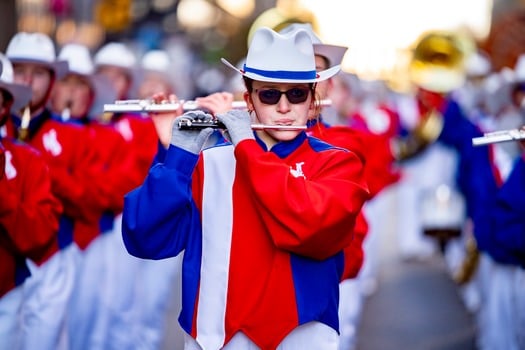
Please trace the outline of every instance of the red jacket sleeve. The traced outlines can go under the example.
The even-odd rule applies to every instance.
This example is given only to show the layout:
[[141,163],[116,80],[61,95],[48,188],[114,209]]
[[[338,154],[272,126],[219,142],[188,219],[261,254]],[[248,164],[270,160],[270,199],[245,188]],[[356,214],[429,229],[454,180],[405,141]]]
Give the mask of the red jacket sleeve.
[[41,263],[51,256],[58,248],[57,237],[59,216],[62,210],[61,204],[53,195],[51,191],[51,182],[47,165],[40,154],[26,146],[15,144],[10,144],[6,152],[6,174],[0,182],[0,224],[7,234],[3,243],[11,246],[9,248],[33,260],[37,263]]
[[125,115],[118,118],[114,125],[116,129],[123,137],[126,142],[127,152],[132,155],[134,164],[132,170],[128,175],[140,184],[145,178],[152,164],[157,151],[158,139],[154,125],[151,118],[145,118],[135,115]]
[[94,124],[89,126],[90,132],[91,143],[96,150],[98,156],[97,163],[99,163],[99,174],[94,180],[94,190],[98,191],[101,198],[105,206],[104,209],[114,213],[119,213],[123,210],[124,195],[141,184],[143,179],[138,175],[137,166],[135,162],[135,155],[127,145],[123,137],[112,127],[108,125]]
[[2,144],[1,142],[0,145],[0,180],[4,177],[5,173],[5,149]]
[[353,240],[351,242],[344,250],[344,270],[340,281],[357,277],[364,261],[364,255],[363,244],[368,232],[368,223],[363,213],[361,212],[356,221]]
[[264,151],[254,140],[246,140],[235,146],[235,153],[240,172],[244,172],[254,193],[261,215],[273,242],[276,246],[294,253],[320,260],[330,257],[343,250],[352,240],[352,231],[363,204],[370,197],[363,175],[363,163],[355,153],[333,148],[320,152],[307,151],[308,146],[303,145],[303,151],[309,154],[301,156],[306,160],[303,165],[304,177],[292,175],[289,164],[278,158],[276,154]]
[[[52,178],[52,186],[53,192],[61,201],[63,205],[65,214],[76,220],[91,220],[95,213],[100,212],[104,204],[105,199],[101,198],[93,188],[92,183],[98,174],[98,165],[96,161],[96,151],[89,142],[89,135],[83,128],[68,124],[55,122],[49,129],[56,132],[62,149],[60,153],[54,154],[48,151],[47,156]],[[46,138],[44,134],[42,139]],[[46,133],[45,129],[42,133]],[[45,145],[41,148],[45,149]]]

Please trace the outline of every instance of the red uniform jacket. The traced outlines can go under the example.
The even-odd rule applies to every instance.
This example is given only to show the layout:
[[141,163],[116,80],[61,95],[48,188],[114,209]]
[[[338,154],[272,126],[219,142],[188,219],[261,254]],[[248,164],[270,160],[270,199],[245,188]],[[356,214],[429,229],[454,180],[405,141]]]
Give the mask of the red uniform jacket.
[[[364,169],[365,176],[369,189],[371,198],[378,194],[384,188],[398,180],[400,176],[399,172],[393,167],[394,159],[390,149],[390,135],[385,134],[381,135],[345,126],[329,126],[320,121],[309,124],[308,133],[335,146],[344,148],[352,151],[359,155],[365,164]],[[368,223],[362,211],[356,221],[356,225],[354,229],[354,238],[351,244],[344,250],[345,256],[345,267],[343,279],[353,278],[357,276],[362,266],[364,259],[364,252],[362,246],[368,231]]]
[[[105,200],[99,191],[94,191],[93,181],[99,176],[97,170],[96,153],[90,143],[89,135],[84,128],[69,123],[65,123],[52,116],[46,109],[42,114],[32,119],[29,128],[29,135],[26,142],[41,152],[46,159],[49,167],[52,181],[52,192],[62,203],[65,212],[60,221],[59,240],[62,249],[74,240],[81,248],[86,246],[86,242],[90,242],[99,232],[98,217],[102,209]],[[8,136],[17,137],[17,126],[21,121],[14,117],[6,123]]]
[[29,274],[24,260],[28,258],[39,264],[45,262],[48,258],[58,251],[58,235],[59,217],[62,210],[61,204],[53,195],[51,191],[51,181],[48,167],[44,159],[39,152],[24,144],[12,140],[7,137],[1,140],[5,148],[5,166],[0,169],[0,297],[16,286],[22,283]]
[[158,149],[158,137],[153,122],[150,118],[141,116],[137,114],[127,114],[115,114],[112,120],[116,129],[123,137],[126,142],[127,151],[133,155],[134,170],[126,175],[132,178],[135,183],[134,188],[143,182],[152,164]]

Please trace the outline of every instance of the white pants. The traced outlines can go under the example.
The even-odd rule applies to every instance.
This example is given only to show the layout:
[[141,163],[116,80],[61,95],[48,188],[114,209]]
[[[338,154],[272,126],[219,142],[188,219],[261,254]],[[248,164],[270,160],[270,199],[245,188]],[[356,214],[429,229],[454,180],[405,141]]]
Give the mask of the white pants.
[[107,263],[102,257],[103,245],[104,238],[100,236],[93,240],[85,250],[81,254],[75,287],[71,298],[70,309],[70,316],[68,319],[68,331],[70,343],[70,349],[82,349],[93,346],[92,339],[97,338],[97,334],[94,334],[96,321],[101,311],[100,303],[101,293],[105,281],[103,277]]
[[[300,326],[293,330],[279,345],[276,350],[296,350],[300,349],[319,350],[337,350],[339,341],[337,332],[324,324],[317,322],[311,322]],[[220,350],[261,350],[250,339],[241,332],[239,332]],[[185,345],[184,350],[218,350],[216,349],[202,349],[200,345],[192,337],[185,333]]]
[[20,339],[20,332],[19,313],[23,298],[23,285],[19,285],[0,298],[0,349],[19,349]]
[[490,286],[486,285],[485,299],[480,310],[482,316],[480,330],[479,328],[480,339],[479,344],[480,350],[497,350],[502,349],[515,350],[519,350],[523,349],[523,344],[520,345],[520,333],[524,333],[525,324],[520,319],[520,312],[523,317],[523,299],[525,284],[519,285],[521,271],[519,267],[500,264],[491,260],[490,279]]
[[[90,289],[75,297],[76,321],[69,327],[72,334],[70,346],[72,350],[84,350],[137,349],[137,340],[140,336],[137,330],[138,320],[137,288],[139,280],[139,268],[141,260],[130,255],[125,248],[122,238],[121,229],[121,215],[115,218],[113,230],[103,234],[93,241],[85,252],[81,285]],[[81,331],[76,327],[81,327]]]
[[74,287],[77,261],[80,253],[78,247],[73,243],[55,254],[42,265],[38,266],[31,261],[27,261],[31,274],[23,285],[23,301],[21,309],[21,319],[22,349],[33,350],[33,349],[54,350],[65,348],[67,343],[66,320],[69,305],[70,297]]
[[[137,290],[138,295],[136,299],[139,308],[137,330],[139,336],[137,340],[137,349],[149,349],[153,350],[160,349],[163,341],[165,337],[167,312],[174,296],[181,294],[180,278],[182,267],[183,254],[179,254],[177,257],[159,260],[142,260],[136,281],[139,283]],[[180,306],[178,310],[171,310],[170,312],[180,312]]]
[[514,291],[516,312],[515,317],[515,328],[516,330],[518,347],[521,349],[525,349],[525,269],[517,269],[515,273],[513,289]]
[[340,299],[338,311],[340,327],[340,335],[339,350],[354,350],[357,344],[357,331],[358,329],[364,302],[365,296],[362,292],[361,279],[358,278],[345,280],[341,282],[339,286],[340,294]]

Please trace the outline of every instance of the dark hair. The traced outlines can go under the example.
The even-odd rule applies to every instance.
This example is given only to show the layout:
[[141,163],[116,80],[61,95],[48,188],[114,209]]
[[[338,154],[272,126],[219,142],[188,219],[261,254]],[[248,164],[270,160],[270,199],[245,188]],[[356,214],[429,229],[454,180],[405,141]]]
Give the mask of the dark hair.
[[8,103],[13,102],[13,97],[11,93],[4,89],[1,89],[0,87],[0,92],[2,96],[3,100],[3,106],[4,106]]
[[525,81],[519,81],[514,84],[511,91],[511,97],[512,101],[514,104],[518,104],[517,100],[519,97],[518,93],[519,94],[525,94]]

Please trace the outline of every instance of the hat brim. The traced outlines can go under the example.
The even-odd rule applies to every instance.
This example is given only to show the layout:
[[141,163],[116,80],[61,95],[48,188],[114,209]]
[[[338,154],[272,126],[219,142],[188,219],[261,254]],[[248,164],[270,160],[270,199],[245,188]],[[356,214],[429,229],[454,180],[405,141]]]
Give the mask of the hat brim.
[[315,55],[325,56],[329,61],[329,65],[340,65],[346,52],[349,49],[346,47],[333,45],[321,44],[313,44],[314,50]]
[[323,81],[329,79],[340,71],[340,65],[337,65],[326,70],[322,71],[316,73],[316,78],[310,79],[293,79],[284,77],[282,78],[274,77],[270,77],[250,72],[246,72],[243,70],[238,68],[223,58],[220,59],[224,64],[237,72],[245,77],[255,80],[260,81],[266,82],[287,83],[311,83]]
[[25,58],[9,57],[10,61],[14,64],[19,63],[29,63],[41,65],[53,71],[57,79],[64,77],[68,72],[69,66],[67,61],[62,61],[48,62],[40,60],[31,59]]
[[5,90],[11,94],[13,98],[13,104],[11,108],[13,112],[19,112],[20,110],[28,105],[31,99],[32,95],[32,90],[27,86],[19,84],[9,83],[4,82],[0,81],[0,89]]

